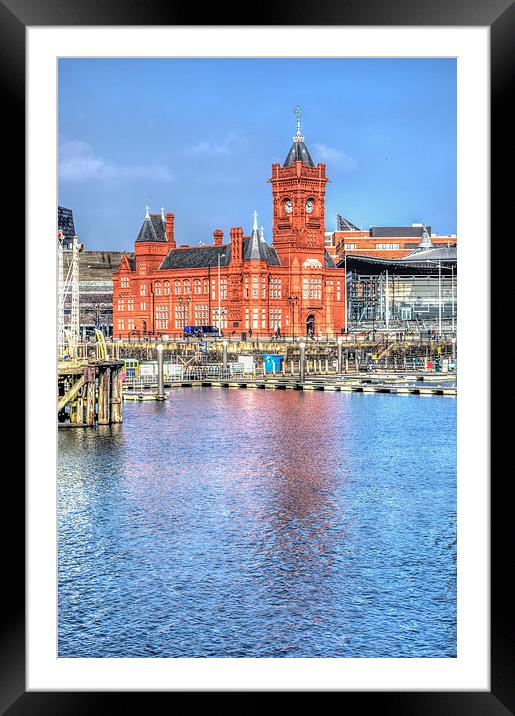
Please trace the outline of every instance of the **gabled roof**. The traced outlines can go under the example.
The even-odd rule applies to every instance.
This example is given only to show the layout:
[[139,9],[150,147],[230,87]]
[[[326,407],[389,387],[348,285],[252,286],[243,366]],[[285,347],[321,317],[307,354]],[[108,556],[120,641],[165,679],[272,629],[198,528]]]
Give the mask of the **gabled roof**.
[[148,215],[144,220],[136,241],[137,242],[166,242],[165,224],[161,215],[156,215]]

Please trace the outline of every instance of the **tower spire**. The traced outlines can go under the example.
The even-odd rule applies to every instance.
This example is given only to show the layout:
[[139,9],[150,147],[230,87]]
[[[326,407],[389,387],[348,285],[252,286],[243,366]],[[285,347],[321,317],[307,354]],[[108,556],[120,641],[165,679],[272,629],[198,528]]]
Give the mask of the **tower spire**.
[[253,218],[254,216],[253,223],[253,232],[257,232],[258,230],[258,226],[257,217],[258,215],[256,209],[253,213]]
[[285,167],[291,166],[295,161],[302,161],[309,167],[313,167],[315,166],[307,148],[304,142],[304,137],[301,132],[301,111],[299,106],[296,106],[293,111],[297,116],[297,129],[296,133],[293,137],[293,142],[289,152],[283,165]]
[[146,209],[145,219],[150,219],[149,211],[149,207],[147,204]]
[[294,141],[301,142],[305,141],[303,135],[302,137],[301,128],[301,110],[299,106],[296,106],[293,111],[297,114],[297,128],[295,136],[293,137]]

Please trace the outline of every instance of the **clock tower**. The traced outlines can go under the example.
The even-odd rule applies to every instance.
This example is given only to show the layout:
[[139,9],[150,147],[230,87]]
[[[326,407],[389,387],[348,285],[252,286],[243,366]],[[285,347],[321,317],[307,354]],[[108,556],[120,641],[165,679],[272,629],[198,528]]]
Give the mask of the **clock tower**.
[[328,180],[325,173],[326,165],[320,163],[315,166],[302,136],[300,122],[300,108],[294,110],[297,114],[297,130],[290,149],[283,165],[272,164],[272,176],[269,180],[272,185],[273,201],[273,244],[283,266],[302,266],[307,260],[324,267],[325,239],[325,191]]

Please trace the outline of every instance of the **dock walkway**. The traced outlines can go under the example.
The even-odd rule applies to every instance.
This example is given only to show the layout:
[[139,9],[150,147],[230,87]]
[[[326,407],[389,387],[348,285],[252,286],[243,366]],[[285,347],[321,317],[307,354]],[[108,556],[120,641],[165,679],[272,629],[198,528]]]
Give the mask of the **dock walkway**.
[[[312,377],[300,383],[297,377],[254,378],[237,378],[233,376],[227,379],[211,378],[191,380],[179,380],[167,383],[167,388],[197,388],[201,387],[216,388],[266,389],[281,390],[326,391],[374,393],[396,394],[400,395],[457,396],[457,388],[453,386],[437,385],[415,385],[398,382],[370,382],[354,378],[350,380],[332,376],[326,376]],[[136,392],[128,391],[123,394],[124,399],[133,400],[152,399],[151,394],[144,391]]]

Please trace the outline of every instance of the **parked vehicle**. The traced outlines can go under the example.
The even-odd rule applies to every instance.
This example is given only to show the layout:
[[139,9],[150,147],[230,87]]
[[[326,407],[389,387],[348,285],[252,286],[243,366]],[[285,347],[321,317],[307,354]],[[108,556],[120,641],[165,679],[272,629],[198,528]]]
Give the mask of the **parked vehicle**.
[[[219,334],[219,330],[218,327],[212,326],[184,326],[184,338],[191,337],[200,337],[212,335],[217,337]],[[221,331],[220,335],[222,335]]]

